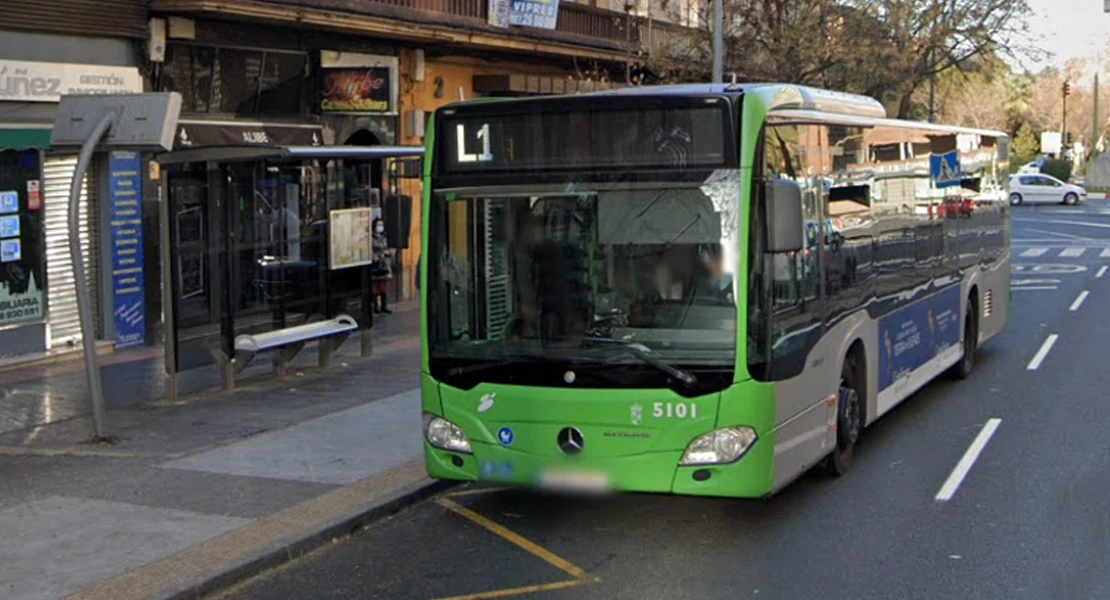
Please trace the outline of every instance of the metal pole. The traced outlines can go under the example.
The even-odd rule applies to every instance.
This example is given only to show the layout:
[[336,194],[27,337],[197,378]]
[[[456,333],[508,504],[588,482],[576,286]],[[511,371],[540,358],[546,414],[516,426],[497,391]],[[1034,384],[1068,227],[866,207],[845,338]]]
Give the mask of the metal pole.
[[160,233],[160,245],[159,252],[161,265],[163,325],[164,369],[166,374],[165,381],[165,395],[167,400],[175,402],[178,398],[178,376],[176,319],[174,307],[177,288],[174,276],[173,257],[173,240],[171,236],[173,212],[170,203],[168,180],[169,173],[161,172],[158,190]]
[[713,0],[713,9],[713,83],[723,83],[723,0]]
[[95,334],[89,301],[89,294],[84,261],[81,251],[79,234],[80,228],[80,200],[82,183],[94,151],[101,139],[116,121],[116,116],[112,111],[102,117],[81,147],[78,161],[71,186],[69,212],[69,241],[71,256],[74,268],[76,295],[81,327],[87,380],[90,392],[93,411],[96,441],[106,440],[104,399],[96,349]]
[[1063,85],[1062,93],[1063,101],[1062,111],[1061,148],[1061,157],[1062,159],[1067,146],[1067,120],[1068,104],[1067,100],[1069,93],[1069,84],[1066,80]]
[[1091,152],[1094,152],[1100,138],[1099,115],[1099,97],[1100,93],[1099,88],[1099,75],[1096,73],[1094,77],[1093,100],[1093,123],[1092,136],[1090,144]]

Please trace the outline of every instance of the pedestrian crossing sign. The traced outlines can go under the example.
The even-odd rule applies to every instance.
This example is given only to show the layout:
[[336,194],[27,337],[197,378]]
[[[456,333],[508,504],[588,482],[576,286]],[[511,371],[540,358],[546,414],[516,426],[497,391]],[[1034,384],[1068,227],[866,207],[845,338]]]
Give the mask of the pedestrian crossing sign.
[[935,187],[940,188],[951,187],[960,185],[962,178],[962,173],[959,161],[959,156],[957,151],[952,151],[944,154],[935,154],[930,157],[930,175]]

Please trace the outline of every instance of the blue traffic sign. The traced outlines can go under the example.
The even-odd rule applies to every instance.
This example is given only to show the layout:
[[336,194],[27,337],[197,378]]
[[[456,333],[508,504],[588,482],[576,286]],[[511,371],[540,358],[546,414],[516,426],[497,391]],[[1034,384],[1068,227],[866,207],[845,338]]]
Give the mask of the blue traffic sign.
[[502,427],[498,432],[497,436],[499,441],[502,445],[509,446],[513,443],[514,439],[514,433],[510,428],[506,427]]
[[935,187],[942,188],[956,186],[960,185],[962,178],[962,173],[960,164],[958,151],[953,151],[939,155],[935,154],[930,156],[930,177],[934,183]]

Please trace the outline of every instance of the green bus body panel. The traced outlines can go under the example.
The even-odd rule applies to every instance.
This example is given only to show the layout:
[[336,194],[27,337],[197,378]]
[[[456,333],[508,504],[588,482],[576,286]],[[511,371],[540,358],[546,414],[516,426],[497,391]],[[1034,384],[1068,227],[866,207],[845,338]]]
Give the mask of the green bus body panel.
[[[433,111],[426,128],[425,151],[422,184],[421,241],[421,252],[418,260],[420,264],[419,280],[421,361],[422,382],[430,371],[428,335],[428,325],[426,305],[427,289],[427,262],[429,254],[429,244],[432,185],[431,177],[435,148],[436,112]],[[422,385],[422,394],[427,394]]]
[[[773,446],[773,419],[767,408],[773,401],[773,386],[752,382],[739,383],[720,393],[689,399],[668,390],[608,389],[579,390],[484,384],[467,391],[439,385],[427,376],[422,385],[424,411],[432,412],[441,404],[443,417],[457,424],[471,440],[473,457],[436,449],[425,444],[426,469],[432,478],[532,485],[541,468],[553,466],[606,472],[617,491],[655,492],[736,497],[761,497],[771,493]],[[724,425],[749,425],[761,436],[747,454],[734,464],[693,467],[677,466],[686,447],[694,438]],[[563,456],[556,445],[557,432],[570,425],[581,430],[585,442],[582,454],[572,458]],[[655,417],[652,410],[655,403],[697,405],[697,418]],[[492,407],[483,414],[475,409],[486,394],[497,394]],[[498,431],[505,426],[513,431],[513,443],[503,446],[498,440]],[[702,483],[694,480],[692,474],[699,469],[708,469],[712,476]],[[638,426],[631,420],[633,405],[643,408]],[[455,455],[464,458],[461,468],[451,463]],[[483,469],[483,464],[494,465],[495,474]],[[427,396],[438,394],[439,402]]]
[[[697,398],[684,398],[667,389],[572,389],[483,384],[465,392],[440,383],[430,377],[427,310],[421,309],[422,363],[422,411],[446,418],[460,427],[469,438],[474,455],[444,451],[425,444],[425,466],[430,478],[533,486],[540,469],[565,462],[567,466],[606,471],[615,491],[749,498],[765,497],[773,493],[775,402],[775,385],[752,380],[747,368],[746,343],[737,343],[735,383],[724,391]],[[747,236],[756,149],[772,91],[756,90],[743,96],[739,151],[742,187],[741,235],[739,241],[740,273],[748,272]],[[733,464],[679,467],[686,446],[701,435],[726,426],[751,426],[760,437],[742,458]],[[421,270],[421,298],[426,299],[432,186],[431,177],[436,128],[434,112],[427,130],[424,170]],[[570,425],[579,428],[586,443],[582,454],[571,459],[560,454],[555,440],[559,430]],[[655,403],[697,405],[697,419],[657,418],[652,414]],[[740,286],[737,299],[737,340],[747,340],[747,288]],[[502,445],[496,436],[501,427],[509,427],[515,436],[511,445]],[[476,409],[485,394],[497,394],[492,408],[482,414]],[[631,421],[632,405],[640,405],[643,417],[637,426]],[[706,469],[711,475],[706,481],[694,481],[693,472]]]

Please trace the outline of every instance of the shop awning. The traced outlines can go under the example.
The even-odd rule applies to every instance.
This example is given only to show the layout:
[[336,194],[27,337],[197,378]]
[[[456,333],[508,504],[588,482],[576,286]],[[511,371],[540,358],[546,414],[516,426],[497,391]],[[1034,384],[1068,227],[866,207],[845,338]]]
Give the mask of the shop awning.
[[51,128],[0,128],[0,150],[46,149],[51,145]]

